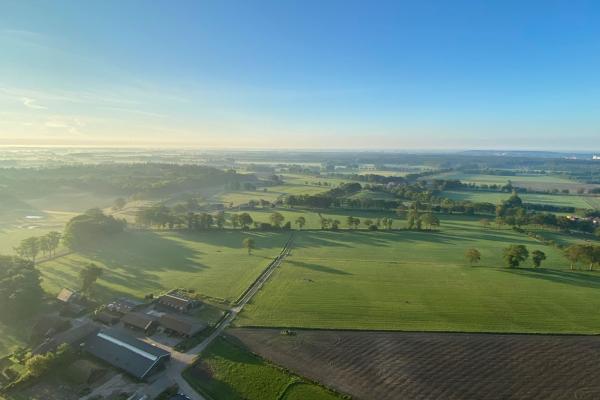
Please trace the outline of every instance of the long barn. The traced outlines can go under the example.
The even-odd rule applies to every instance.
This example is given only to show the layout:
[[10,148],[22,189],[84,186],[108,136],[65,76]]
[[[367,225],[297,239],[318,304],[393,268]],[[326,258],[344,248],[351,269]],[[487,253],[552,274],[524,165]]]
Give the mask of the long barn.
[[139,340],[125,333],[113,329],[101,331],[86,341],[85,346],[85,350],[91,354],[115,367],[123,370],[139,380],[143,380],[163,366],[170,358],[170,353],[166,351]]

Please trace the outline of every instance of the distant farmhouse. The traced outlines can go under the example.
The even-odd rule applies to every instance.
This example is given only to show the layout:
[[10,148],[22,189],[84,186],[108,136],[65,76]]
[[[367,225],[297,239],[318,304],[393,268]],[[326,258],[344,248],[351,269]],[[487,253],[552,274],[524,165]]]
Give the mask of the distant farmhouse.
[[173,310],[180,312],[186,312],[197,306],[198,306],[199,302],[190,298],[183,292],[179,290],[174,290],[162,296],[158,299],[158,303],[163,306],[167,307]]
[[129,335],[114,329],[99,332],[87,340],[84,347],[85,351],[115,367],[121,369],[139,380],[143,380],[161,368],[170,358],[170,353],[166,351],[139,340]]

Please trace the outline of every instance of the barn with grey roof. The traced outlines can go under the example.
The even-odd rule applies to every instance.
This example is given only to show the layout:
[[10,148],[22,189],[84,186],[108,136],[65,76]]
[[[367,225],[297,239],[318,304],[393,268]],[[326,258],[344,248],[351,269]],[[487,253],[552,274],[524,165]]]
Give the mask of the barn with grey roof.
[[145,379],[164,365],[170,358],[170,353],[157,347],[153,346],[125,333],[115,329],[99,331],[97,334],[87,340],[85,344],[85,350],[89,353],[113,366],[122,370],[141,381]]

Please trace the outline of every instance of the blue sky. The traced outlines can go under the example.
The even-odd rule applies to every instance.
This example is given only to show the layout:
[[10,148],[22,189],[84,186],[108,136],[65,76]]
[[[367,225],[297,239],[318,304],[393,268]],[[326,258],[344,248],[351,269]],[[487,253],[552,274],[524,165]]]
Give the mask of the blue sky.
[[600,147],[600,1],[403,2],[331,1],[55,1],[0,1],[0,145],[139,145],[208,147],[410,149],[510,148],[579,150]]

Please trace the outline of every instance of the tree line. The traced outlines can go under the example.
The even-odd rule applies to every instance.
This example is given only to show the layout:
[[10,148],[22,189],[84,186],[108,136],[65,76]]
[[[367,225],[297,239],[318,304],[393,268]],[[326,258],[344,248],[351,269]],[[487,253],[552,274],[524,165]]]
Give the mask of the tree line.
[[61,233],[56,231],[51,231],[45,235],[36,237],[30,237],[22,240],[18,246],[14,248],[15,252],[21,257],[31,261],[35,264],[37,258],[40,253],[44,256],[54,256],[62,237]]

